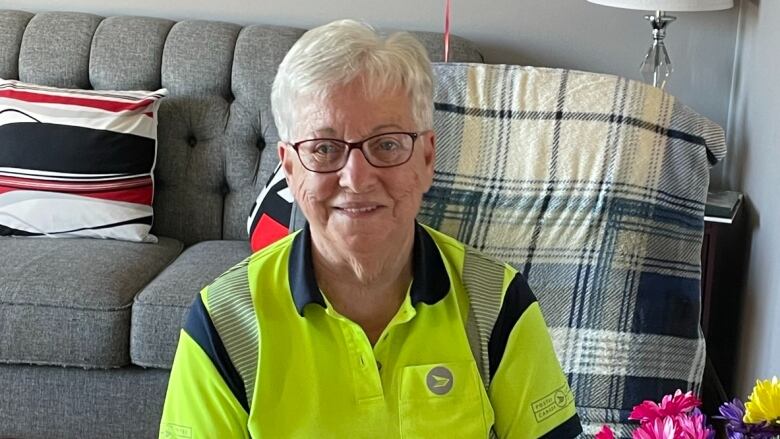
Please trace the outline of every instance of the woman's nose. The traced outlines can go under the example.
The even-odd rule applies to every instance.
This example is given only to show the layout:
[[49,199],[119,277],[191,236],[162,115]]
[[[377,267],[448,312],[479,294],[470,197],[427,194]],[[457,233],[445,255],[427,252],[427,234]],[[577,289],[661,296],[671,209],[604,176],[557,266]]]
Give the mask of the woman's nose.
[[362,192],[371,187],[376,180],[376,171],[379,170],[369,163],[362,151],[362,150],[351,150],[346,164],[340,171],[340,177],[341,185],[350,189],[355,192]]

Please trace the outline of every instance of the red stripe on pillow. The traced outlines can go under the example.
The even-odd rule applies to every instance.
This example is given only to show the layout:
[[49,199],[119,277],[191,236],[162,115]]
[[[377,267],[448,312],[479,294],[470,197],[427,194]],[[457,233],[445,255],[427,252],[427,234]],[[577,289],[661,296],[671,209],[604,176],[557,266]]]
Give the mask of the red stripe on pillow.
[[279,223],[269,216],[263,213],[254,232],[250,239],[250,246],[253,252],[257,251],[271,244],[288,235],[288,227]]
[[24,178],[20,177],[0,176],[0,186],[4,186],[21,189],[71,192],[73,193],[128,189],[148,186],[152,185],[152,177],[145,177],[117,180],[110,180],[83,182]]
[[125,190],[88,193],[80,193],[77,195],[114,201],[126,202],[146,205],[151,206],[153,199],[153,189],[151,185],[145,187]]
[[[133,203],[151,206],[153,199],[153,188],[150,183],[149,186],[122,190],[91,192],[68,192],[60,190],[56,191],[37,190],[37,192],[70,193],[77,196],[101,199],[113,201]],[[24,189],[0,185],[0,194],[20,190],[35,190],[33,189]]]
[[[156,102],[158,100],[149,98],[136,102],[130,102],[92,99],[67,96],[54,95],[13,90],[0,90],[0,97],[3,97],[28,102],[58,104],[71,105],[99,109],[113,112],[130,111],[142,109]],[[151,116],[147,111],[146,116]]]

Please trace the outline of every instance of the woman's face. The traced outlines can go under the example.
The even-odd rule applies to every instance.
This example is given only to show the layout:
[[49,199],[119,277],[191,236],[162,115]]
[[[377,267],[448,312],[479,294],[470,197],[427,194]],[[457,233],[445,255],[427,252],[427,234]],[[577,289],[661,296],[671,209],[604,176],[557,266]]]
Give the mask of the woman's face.
[[[404,164],[389,168],[376,168],[369,164],[360,150],[352,150],[345,166],[339,171],[324,174],[312,172],[303,167],[294,149],[283,143],[279,144],[278,151],[290,187],[298,204],[309,222],[314,241],[356,255],[383,249],[391,251],[410,239],[413,234],[415,218],[419,210],[423,193],[429,189],[433,175],[435,138],[433,132],[425,131],[415,140],[411,159]],[[411,112],[411,101],[404,91],[382,93],[372,98],[364,96],[362,82],[354,81],[348,85],[334,90],[327,99],[300,99],[293,118],[296,122],[291,143],[314,138],[331,138],[357,142],[373,135],[389,132],[416,132],[416,127]]]

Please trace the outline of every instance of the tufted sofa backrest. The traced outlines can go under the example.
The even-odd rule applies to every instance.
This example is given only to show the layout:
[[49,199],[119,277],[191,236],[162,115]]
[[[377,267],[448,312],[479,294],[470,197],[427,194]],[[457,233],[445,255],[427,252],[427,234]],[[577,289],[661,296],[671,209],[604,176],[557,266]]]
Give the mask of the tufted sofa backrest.
[[[216,239],[244,239],[249,208],[277,162],[275,147],[278,140],[270,109],[270,88],[278,65],[288,50],[305,31],[297,28],[261,25],[242,26],[223,22],[201,21],[173,21],[159,18],[118,16],[106,18],[86,13],[52,12],[34,14],[26,12],[0,10],[0,78],[61,87],[122,90],[168,88],[169,94],[160,107],[158,152],[155,170],[155,221],[152,233],[176,238],[188,245],[201,241]],[[482,57],[475,47],[465,39],[453,38],[450,44],[451,60],[482,62]],[[427,49],[433,61],[440,61],[443,53],[441,34],[415,32]]]

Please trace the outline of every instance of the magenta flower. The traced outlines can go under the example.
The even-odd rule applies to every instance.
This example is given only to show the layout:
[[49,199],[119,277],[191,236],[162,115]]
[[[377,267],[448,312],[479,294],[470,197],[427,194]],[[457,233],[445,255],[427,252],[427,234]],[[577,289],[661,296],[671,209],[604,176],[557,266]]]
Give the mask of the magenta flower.
[[664,417],[662,418],[656,418],[650,421],[643,422],[641,426],[633,432],[632,439],[675,439],[679,436],[676,435],[677,430],[672,417]]
[[[634,407],[628,419],[640,421],[640,426],[633,431],[632,439],[713,439],[715,432],[708,424],[706,417],[697,408],[702,402],[691,392],[684,393],[678,389],[674,394],[664,396],[659,404],[652,401],[647,400]],[[594,439],[615,439],[614,432],[605,425],[596,435]]]
[[706,417],[697,410],[696,408],[690,416],[678,415],[675,419],[675,423],[679,431],[678,438],[691,439],[711,439],[715,436],[715,431],[708,427]]
[[678,414],[687,413],[701,405],[701,401],[694,395],[692,391],[689,391],[683,394],[681,390],[678,389],[674,395],[665,395],[662,399],[661,406],[668,416],[673,416]]
[[604,425],[600,431],[596,433],[594,439],[615,439],[614,432],[608,426]]
[[665,395],[660,404],[647,400],[640,404],[634,407],[628,419],[639,420],[642,425],[656,419],[666,417],[672,417],[689,412],[702,403],[699,400],[691,391],[684,393],[679,389],[672,395]]

